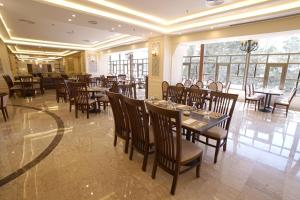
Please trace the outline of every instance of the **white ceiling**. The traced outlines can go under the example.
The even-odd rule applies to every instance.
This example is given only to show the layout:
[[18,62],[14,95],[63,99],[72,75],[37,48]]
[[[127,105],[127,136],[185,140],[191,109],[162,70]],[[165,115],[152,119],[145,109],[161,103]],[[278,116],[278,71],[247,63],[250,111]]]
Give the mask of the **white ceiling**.
[[[2,40],[8,44],[17,44],[36,46],[30,50],[42,52],[38,50],[53,52],[50,48],[61,49],[57,52],[64,52],[67,50],[98,50],[135,42],[162,34],[175,34],[187,32],[207,30],[213,27],[219,27],[260,20],[300,13],[300,0],[227,0],[225,5],[213,7],[207,7],[204,0],[89,0],[0,0],[4,5],[0,10],[2,17],[0,24],[0,31],[2,36]],[[30,51],[25,46],[21,46],[13,51],[24,50]],[[242,6],[233,8],[232,6],[244,4]],[[92,24],[88,21],[94,21],[98,24]],[[251,4],[244,5],[245,2],[250,2]],[[257,15],[255,11],[259,11]]]
[[[130,8],[136,10],[153,15],[158,17],[163,18],[170,20],[188,15],[205,10],[212,8],[206,4],[206,0],[107,0],[107,1],[119,4]],[[224,4],[222,5],[234,2],[240,1],[242,0],[225,0]]]

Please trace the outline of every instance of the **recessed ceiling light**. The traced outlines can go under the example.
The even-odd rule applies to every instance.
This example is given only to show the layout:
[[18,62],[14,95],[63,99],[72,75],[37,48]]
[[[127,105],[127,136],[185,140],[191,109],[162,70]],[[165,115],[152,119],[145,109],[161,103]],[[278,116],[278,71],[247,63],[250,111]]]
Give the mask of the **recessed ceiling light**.
[[3,7],[5,5],[2,3],[0,3],[0,7]]
[[71,20],[73,19],[68,19],[69,22],[73,21]]
[[113,31],[116,29],[113,27],[110,29]]
[[71,16],[74,18],[77,16],[74,14]]
[[91,21],[93,20],[87,22],[90,24],[91,24],[95,25],[99,23],[96,21]]
[[120,28],[123,26],[120,24],[117,26]]

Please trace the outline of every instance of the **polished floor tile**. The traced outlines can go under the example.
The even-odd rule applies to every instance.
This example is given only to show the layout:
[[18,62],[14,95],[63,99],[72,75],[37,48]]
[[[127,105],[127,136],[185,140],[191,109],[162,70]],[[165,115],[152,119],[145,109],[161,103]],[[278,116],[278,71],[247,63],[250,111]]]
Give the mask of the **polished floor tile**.
[[214,149],[199,144],[204,150],[204,160],[201,170],[201,175],[200,179],[195,179],[195,169],[180,176],[175,197],[169,195],[172,177],[158,168],[156,180],[151,179],[153,156],[151,156],[147,168],[147,173],[141,170],[142,157],[136,152],[132,161],[128,160],[128,155],[123,153],[124,142],[119,141],[116,148],[113,147],[113,130],[114,124],[111,109],[100,113],[90,115],[90,119],[86,119],[86,115],[79,113],[79,118],[75,119],[74,110],[70,114],[67,103],[56,103],[53,91],[48,91],[44,96],[38,96],[32,99],[12,98],[8,110],[10,118],[6,124],[0,117],[0,200],[28,199],[33,200],[95,199],[99,200],[114,199],[209,199],[216,200],[267,199],[297,200],[300,196],[300,113],[291,111],[286,119],[284,112],[279,110],[275,114],[255,112],[252,106],[244,108],[242,103],[238,103],[232,120],[227,151],[220,153],[217,165],[213,163],[213,157]]

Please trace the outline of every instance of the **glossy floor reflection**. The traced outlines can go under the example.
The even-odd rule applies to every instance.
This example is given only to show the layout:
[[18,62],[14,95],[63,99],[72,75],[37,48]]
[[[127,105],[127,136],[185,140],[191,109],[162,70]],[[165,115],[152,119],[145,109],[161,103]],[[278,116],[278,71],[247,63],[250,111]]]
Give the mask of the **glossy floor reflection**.
[[[213,165],[213,148],[206,148],[201,144],[205,152],[200,178],[196,179],[194,170],[180,176],[175,197],[169,194],[172,177],[159,169],[155,180],[151,179],[153,156],[151,156],[146,173],[141,170],[142,157],[135,153],[132,162],[123,151],[123,142],[119,142],[116,148],[113,147],[113,118],[110,110],[96,114],[91,114],[90,119],[86,119],[86,115],[79,113],[79,118],[75,119],[74,112],[68,112],[68,104],[62,103],[56,104],[53,92],[47,91],[46,95],[24,100],[23,98],[11,99],[11,103],[25,105],[45,109],[59,116],[64,121],[64,135],[52,152],[19,177],[0,187],[0,200],[29,199],[57,200],[64,199],[68,200],[93,199],[101,200],[108,199],[211,199],[215,200],[228,199],[269,199],[298,200],[300,196],[300,146],[299,142],[300,134],[300,113],[291,111],[286,120],[284,112],[279,110],[274,114],[257,112],[251,107],[243,109],[243,103],[238,103],[232,120],[229,143],[227,152],[219,154],[218,164]],[[14,172],[28,163],[45,150],[53,140],[57,131],[57,123],[53,118],[43,112],[27,108],[8,106],[10,120],[6,124],[0,117],[0,179]]]

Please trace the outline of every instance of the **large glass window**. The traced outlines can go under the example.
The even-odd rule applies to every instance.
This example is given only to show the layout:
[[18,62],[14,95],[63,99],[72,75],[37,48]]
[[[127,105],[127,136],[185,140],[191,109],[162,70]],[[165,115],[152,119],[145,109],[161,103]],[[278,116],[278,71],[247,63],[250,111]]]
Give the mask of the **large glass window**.
[[144,78],[145,75],[148,75],[148,49],[139,49],[128,52],[122,52],[114,53],[110,55],[109,66],[109,70],[110,74],[116,75],[121,74],[126,74],[128,78],[129,77],[138,78]]

